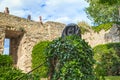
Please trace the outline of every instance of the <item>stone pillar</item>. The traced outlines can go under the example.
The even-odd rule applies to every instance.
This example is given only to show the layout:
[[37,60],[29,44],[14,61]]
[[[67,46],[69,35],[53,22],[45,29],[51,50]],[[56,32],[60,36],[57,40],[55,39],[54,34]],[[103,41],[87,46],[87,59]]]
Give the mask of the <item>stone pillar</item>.
[[9,14],[9,8],[7,7],[5,7],[4,13],[7,14]]
[[43,26],[42,17],[43,16],[39,16],[41,26],[42,24]]
[[5,34],[5,30],[2,28],[0,28],[0,54],[3,54],[4,48],[4,44]]
[[12,56],[14,65],[16,65],[17,64],[18,56],[17,57],[18,45],[19,43],[17,38],[11,38],[10,41],[10,55]]
[[30,20],[31,20],[31,15],[28,15],[27,19]]

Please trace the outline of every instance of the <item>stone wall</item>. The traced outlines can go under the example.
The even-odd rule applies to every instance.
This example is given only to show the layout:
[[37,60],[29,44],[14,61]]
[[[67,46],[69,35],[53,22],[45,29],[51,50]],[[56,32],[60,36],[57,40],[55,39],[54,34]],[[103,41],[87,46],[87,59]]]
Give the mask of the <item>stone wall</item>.
[[105,40],[107,43],[110,42],[120,42],[120,25],[114,24],[113,27],[109,30],[110,31],[103,36],[105,36]]
[[104,37],[105,34],[109,32],[109,31],[102,30],[98,33],[93,31],[89,32],[86,33],[82,35],[83,39],[85,39],[89,44],[90,45],[93,47],[97,45],[106,43]]
[[[32,66],[31,60],[32,60],[31,56],[34,45],[41,41],[50,40],[52,40],[56,38],[61,36],[62,31],[65,26],[66,25],[61,23],[55,22],[50,22],[43,23],[43,25],[39,22],[37,22],[33,21],[18,17],[11,15],[7,15],[3,13],[0,13],[0,53],[3,53],[3,49],[4,41],[5,38],[9,38],[10,40],[10,54],[13,58],[14,62],[14,65],[25,72],[29,72],[31,69],[31,64]],[[86,40],[86,42],[87,42],[93,47],[100,44],[103,44],[111,42],[120,42],[120,29],[118,25],[114,25],[111,29],[107,31],[103,30],[102,30],[98,33],[93,31],[92,29],[88,32],[82,35],[82,38]]]
[[109,43],[113,42],[112,43],[116,42],[120,42],[120,26],[116,24],[114,24],[112,28],[107,31],[103,30],[102,30],[99,32],[95,32],[92,30],[89,31],[91,32],[88,32],[82,35],[82,38],[86,40],[92,47],[95,47],[96,45]]
[[32,26],[30,32],[26,32],[23,37],[20,43],[18,50],[18,61],[17,65],[18,67],[26,72],[30,71],[31,69],[31,63],[32,57],[31,59],[32,50],[35,44],[36,44],[41,41],[50,40],[52,40],[60,36],[61,36],[61,32],[64,26],[62,23],[62,25],[58,23],[54,23],[48,22],[46,23],[40,27],[39,27],[36,29],[33,27]]
[[14,61],[14,65],[19,68],[25,72],[27,72],[31,70],[31,63],[32,57],[31,59],[32,50],[35,44],[36,44],[41,41],[48,40],[52,40],[56,38],[61,36],[62,30],[64,28],[65,24],[60,23],[56,22],[50,22],[50,21],[45,23],[42,25],[41,23],[37,22],[36,22],[22,18],[11,15],[7,15],[3,13],[0,13],[0,34],[1,32],[0,37],[1,35],[0,42],[1,40],[0,45],[1,43],[0,47],[1,53],[3,52],[3,48],[4,40],[5,38],[9,38],[10,40],[10,54],[12,57]]
[[3,27],[0,27],[0,54],[2,54],[3,53],[4,45],[5,31]]

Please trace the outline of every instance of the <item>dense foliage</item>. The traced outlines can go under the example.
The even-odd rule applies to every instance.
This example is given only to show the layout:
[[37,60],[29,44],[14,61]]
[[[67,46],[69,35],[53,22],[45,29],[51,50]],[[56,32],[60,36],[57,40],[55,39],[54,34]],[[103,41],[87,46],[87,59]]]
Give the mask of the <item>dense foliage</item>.
[[[119,5],[115,4],[117,5],[115,5],[101,4],[99,0],[85,0],[89,3],[89,7],[86,8],[86,12],[89,18],[90,19],[96,24],[101,24],[109,22],[118,22],[119,18],[119,9],[118,11]],[[115,2],[113,0],[108,0],[110,1],[111,1]],[[109,1],[107,0],[105,0],[105,1]]]
[[[43,64],[46,60],[46,55],[44,54],[45,50],[46,46],[47,48],[48,43],[51,43],[48,41],[44,41],[40,42],[33,47],[32,54],[32,69],[36,68],[37,67],[41,64]],[[44,65],[42,66],[33,72],[35,74],[40,76],[41,77],[46,77],[47,76],[47,72],[48,68],[46,65]]]
[[105,4],[113,5],[120,4],[120,0],[99,0],[100,3]]
[[119,77],[120,73],[120,43],[108,43],[110,44],[99,45],[94,48],[94,53],[95,53],[94,57],[97,62],[96,61],[95,70],[96,74],[99,78],[103,78],[105,76],[109,76],[114,75],[112,76],[118,75]]
[[20,70],[17,69],[12,66],[12,58],[10,56],[6,55],[0,55],[0,80],[16,80],[16,78],[23,74]]
[[[0,55],[0,72],[3,72],[1,73],[0,74],[0,80],[15,80],[20,78],[21,77],[22,77],[21,80],[29,80],[27,79],[32,80],[38,80],[42,77],[46,77],[47,75],[48,67],[45,65],[34,71],[33,73],[29,74],[25,74],[21,72],[21,71],[17,69],[12,66],[12,58],[10,56],[6,55]],[[32,53],[32,68],[36,68],[37,67],[44,62],[45,62],[46,57],[44,53],[45,46],[46,48],[49,42],[50,41],[44,41],[42,42],[41,42],[34,46]]]
[[93,65],[95,61],[93,58],[93,52],[90,46],[82,39],[78,36],[74,35],[70,36],[68,36],[63,38],[59,38],[51,42],[51,44],[47,47],[46,54],[47,54],[49,58],[48,59],[48,65],[50,68],[50,60],[55,58],[55,57],[57,58],[57,62],[55,68],[55,70],[52,77],[52,80],[59,80],[57,79],[64,80],[95,80],[95,77],[93,73]]
[[11,57],[7,55],[0,55],[0,67],[5,66],[11,66],[13,62]]

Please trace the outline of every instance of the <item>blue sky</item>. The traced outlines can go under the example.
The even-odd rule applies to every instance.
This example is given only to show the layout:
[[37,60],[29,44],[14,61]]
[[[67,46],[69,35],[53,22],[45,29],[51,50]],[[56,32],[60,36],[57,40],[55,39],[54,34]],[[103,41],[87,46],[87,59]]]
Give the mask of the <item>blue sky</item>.
[[4,48],[4,52],[2,53],[6,54],[9,54],[9,46],[10,40],[9,39],[5,39]]
[[[84,8],[89,6],[89,4],[83,0],[0,0],[0,12],[3,12],[5,7],[8,7],[10,11],[10,14],[25,18],[30,14],[32,19],[32,20],[37,21],[39,21],[39,16],[42,16],[43,20],[43,22],[50,21],[52,21],[64,23],[66,24],[71,23],[77,23],[81,21],[85,21],[89,24],[91,24],[91,21],[88,19],[86,14],[84,10],[86,9]],[[3,52],[8,53],[9,40],[6,39],[5,42],[6,40],[5,47],[5,51]]]
[[39,16],[42,16],[44,22],[49,21],[54,21],[61,22],[66,24],[71,23],[76,23],[80,21],[85,21],[89,23],[90,25],[91,23],[91,22],[87,17],[86,13],[85,13],[84,9],[89,6],[87,2],[84,1],[86,0],[0,0],[0,12],[3,12],[5,7],[9,7],[10,13],[10,14],[15,15],[21,17],[27,18],[27,15],[31,14],[30,15],[32,16],[32,20],[39,21]]

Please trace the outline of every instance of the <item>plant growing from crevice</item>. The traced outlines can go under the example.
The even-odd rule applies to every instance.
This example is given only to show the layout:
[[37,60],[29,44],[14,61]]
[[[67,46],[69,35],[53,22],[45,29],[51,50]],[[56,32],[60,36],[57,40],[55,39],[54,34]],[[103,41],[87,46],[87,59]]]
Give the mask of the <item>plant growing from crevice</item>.
[[25,29],[22,27],[21,27],[18,29],[22,32],[25,32]]

